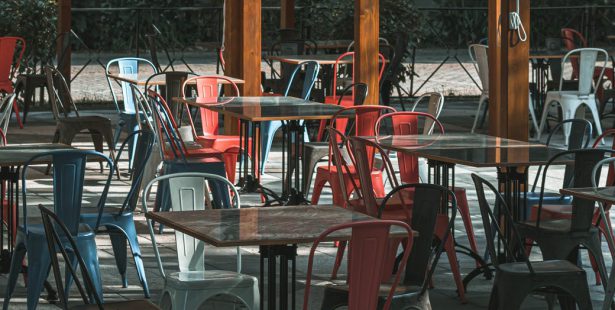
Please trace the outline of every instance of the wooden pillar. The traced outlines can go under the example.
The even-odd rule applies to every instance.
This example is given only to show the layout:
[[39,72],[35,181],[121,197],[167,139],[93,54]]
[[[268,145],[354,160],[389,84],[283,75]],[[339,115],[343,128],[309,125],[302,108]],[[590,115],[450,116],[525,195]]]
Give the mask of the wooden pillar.
[[280,29],[295,29],[295,0],[280,0]]
[[354,36],[355,44],[355,73],[355,82],[361,82],[367,84],[368,88],[368,93],[365,104],[379,104],[379,60],[378,56],[379,50],[379,0],[355,0]]
[[[71,9],[72,5],[71,0],[58,0],[58,18],[57,33],[59,34],[70,33],[71,29]],[[57,70],[59,70],[70,85],[71,75],[71,47],[69,43],[65,48],[64,40],[58,40],[56,47],[56,56],[58,60],[62,57],[64,57],[63,66]],[[65,39],[70,41],[70,35]]]
[[489,26],[489,79],[490,83],[489,106],[489,135],[525,141],[528,141],[529,123],[529,112],[528,108],[529,92],[529,62],[530,0],[520,0],[520,15],[527,37],[525,42],[520,40],[518,31],[510,29],[509,14],[516,11],[516,0],[494,0],[489,2],[488,22]]
[[[260,96],[261,92],[261,0],[226,0],[225,27],[225,47],[226,75],[238,78],[245,80],[245,84],[240,85],[241,96]],[[233,118],[227,117],[225,120],[225,132],[228,134],[235,134],[238,132],[237,123]]]

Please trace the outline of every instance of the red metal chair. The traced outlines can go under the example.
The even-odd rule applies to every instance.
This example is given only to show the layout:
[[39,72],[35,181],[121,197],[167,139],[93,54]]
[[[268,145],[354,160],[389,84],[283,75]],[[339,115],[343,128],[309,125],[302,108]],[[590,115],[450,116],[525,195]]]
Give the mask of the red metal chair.
[[[413,240],[413,233],[408,224],[399,221],[381,220],[350,223],[343,224],[332,227],[323,232],[314,242],[309,255],[303,309],[309,309],[309,300],[311,288],[311,279],[315,252],[319,244],[333,233],[345,229],[351,228],[352,230],[349,248],[348,263],[348,279],[343,289],[348,289],[348,310],[369,309],[377,309],[381,283],[383,278],[391,279],[388,283],[390,287],[385,304],[382,309],[386,310],[390,308],[391,301],[411,251]],[[390,239],[390,231],[393,226],[397,226],[406,231],[404,251],[402,258],[394,276],[391,276],[393,263],[397,251],[398,239]]]
[[[348,172],[344,171],[344,181],[340,183],[337,176],[337,169],[332,160],[331,154],[332,150],[329,151],[329,160],[327,166],[318,166],[316,170],[316,175],[313,192],[311,200],[311,204],[317,204],[324,186],[329,183],[331,187],[334,204],[339,206],[346,207],[346,202],[352,193],[354,188],[351,183],[351,179],[358,180],[358,177],[354,171],[354,167],[350,167]],[[333,115],[331,124],[335,128],[342,127],[340,131],[345,130],[348,121],[345,116],[354,111],[355,136],[369,136],[374,135],[374,125],[380,114],[388,112],[393,112],[396,110],[388,106],[368,105],[363,106],[355,106],[342,109]],[[381,198],[385,196],[384,185],[382,177],[382,171],[378,169],[372,169],[372,178],[376,195]],[[343,188],[345,189],[345,194]]]
[[[384,121],[389,119],[388,123],[392,124],[393,135],[415,135],[426,132],[435,132],[441,134],[446,133],[443,126],[432,114],[417,112],[397,112],[384,115],[376,122],[375,127],[376,136],[382,136],[381,129]],[[465,188],[459,187],[451,188],[457,197],[457,207],[462,218],[471,249],[476,253],[478,253],[477,245],[471,219],[467,197]],[[402,183],[419,183],[419,164],[418,157],[410,154],[399,152],[397,154],[400,172],[400,178]]]
[[[241,142],[240,136],[236,135],[220,135],[218,131],[220,127],[218,113],[206,108],[200,108],[202,135],[198,135],[191,114],[187,113],[190,124],[192,126],[193,134],[196,140],[206,146],[223,152],[225,165],[228,173],[229,180],[234,183],[236,163],[240,152]],[[199,99],[205,99],[202,104],[218,104],[217,99],[220,93],[221,82],[228,84],[233,91],[236,97],[241,96],[238,87],[233,81],[228,78],[219,76],[197,76],[186,80],[182,88],[184,97],[186,97],[187,88],[196,82],[197,95]],[[187,111],[189,110],[186,104],[185,106]],[[210,103],[207,99],[211,99]]]
[[[334,66],[333,74],[332,89],[332,94],[325,97],[324,103],[331,104],[338,104],[339,97],[338,92],[338,86],[342,89],[339,90],[345,89],[349,85],[354,84],[354,66],[352,66],[353,70],[352,75],[344,79],[350,80],[345,86],[343,82],[342,85],[338,85],[338,80],[339,69],[342,64],[339,63],[350,56],[354,64],[354,52],[346,52],[338,57]],[[386,59],[382,53],[379,53],[378,55],[380,63],[380,67],[378,81],[380,82],[384,72],[386,65]],[[351,97],[346,97],[341,101],[340,105],[344,107],[349,107],[354,105],[355,99],[354,93]]]
[[[20,37],[0,37],[0,92],[9,93],[13,93],[14,89],[13,80],[19,71],[20,64],[26,49],[26,43],[24,39]],[[13,109],[16,114],[16,118],[20,127],[20,128],[24,128],[19,114],[19,109],[16,100],[13,105]],[[15,56],[18,46],[20,49],[19,54]]]
[[[373,164],[376,153],[380,155],[384,168],[388,175],[394,188],[399,186],[394,175],[394,170],[386,152],[376,142],[354,138],[350,138],[350,148],[352,152],[357,173],[359,177],[359,191],[363,199],[362,205],[363,205],[367,214],[385,219],[389,219],[402,220],[410,224],[412,216],[412,208],[414,197],[413,189],[409,189],[405,190],[392,199],[388,200],[384,209],[380,210],[375,210],[381,205],[382,200],[375,196],[369,189],[373,187],[371,180],[367,176],[367,171]],[[445,238],[450,232],[449,221],[449,217],[447,213],[440,213],[437,220],[435,230],[435,236],[444,241],[444,246],[461,301],[465,304],[465,290],[459,268],[459,263],[456,255],[454,238]],[[456,202],[453,206],[460,210]]]

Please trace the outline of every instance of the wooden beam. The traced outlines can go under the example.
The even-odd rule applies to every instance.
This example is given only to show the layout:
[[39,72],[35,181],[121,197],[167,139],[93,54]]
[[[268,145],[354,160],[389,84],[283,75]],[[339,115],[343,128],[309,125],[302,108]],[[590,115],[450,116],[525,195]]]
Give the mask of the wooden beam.
[[[529,93],[529,35],[526,41],[521,41],[517,30],[510,29],[509,22],[509,14],[516,11],[516,0],[495,0],[489,2],[488,20],[489,24],[489,78],[490,84],[489,97],[489,135],[527,141],[529,130],[529,111],[528,107]],[[520,0],[520,14],[526,34],[530,34],[530,0]]]
[[[232,77],[244,79],[246,84],[240,85],[241,96],[260,96],[261,92],[261,0],[226,0],[225,19],[225,51],[226,69],[225,74]],[[225,117],[225,132],[228,134],[237,134],[238,130],[236,118]]]
[[[58,19],[57,32],[61,35],[69,32],[68,36],[64,37],[66,40],[70,40],[70,34],[72,21],[71,14],[71,9],[72,5],[71,0],[58,0]],[[59,61],[63,56],[63,63],[62,67],[57,69],[62,73],[70,87],[71,73],[71,56],[72,52],[69,42],[63,42],[64,40],[58,40],[56,47],[56,56]]]
[[367,84],[368,88],[368,94],[366,98],[365,104],[379,104],[379,60],[378,56],[379,50],[379,0],[355,0],[354,34],[355,46],[355,67],[354,65],[355,82],[361,82]]
[[280,29],[295,29],[295,0],[280,0],[280,11],[281,9],[280,16]]

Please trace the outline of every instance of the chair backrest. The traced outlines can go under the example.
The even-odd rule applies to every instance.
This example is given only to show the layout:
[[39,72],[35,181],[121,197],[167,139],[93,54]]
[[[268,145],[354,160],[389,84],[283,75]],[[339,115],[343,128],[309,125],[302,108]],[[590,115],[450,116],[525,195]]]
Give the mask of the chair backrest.
[[[356,83],[352,84],[345,88],[338,100],[337,105],[341,106],[347,96],[354,96],[354,102],[355,106],[362,106],[368,93],[368,88],[367,84],[363,83]],[[317,141],[324,141],[325,139],[326,127],[331,124],[332,124],[332,120],[327,120],[325,121],[321,121],[319,127],[317,135]],[[348,120],[344,119],[338,119],[335,126],[346,134],[351,134],[346,131]]]
[[[22,214],[24,230],[27,231],[28,220],[27,211],[28,207],[27,200],[28,195],[27,176],[31,166],[43,160],[49,160],[52,166],[53,184],[53,200],[54,212],[68,228],[72,235],[77,235],[79,225],[85,174],[85,168],[88,158],[108,163],[110,168],[106,173],[107,177],[102,190],[99,195],[98,208],[100,213],[102,213],[114,169],[114,163],[105,155],[95,151],[75,150],[57,150],[36,155],[24,162],[21,175],[22,187]],[[94,229],[98,228],[99,218]]]
[[[453,228],[457,210],[456,205],[456,198],[454,194],[450,189],[434,184],[416,183],[397,186],[387,194],[380,205],[380,213],[385,210],[390,200],[396,197],[405,205],[406,201],[412,204],[412,217],[409,223],[413,230],[419,234],[414,239],[413,250],[409,256],[403,283],[405,285],[422,287],[421,293],[424,293],[429,287],[431,279],[434,273],[440,256],[449,233]],[[438,218],[445,216],[439,213],[439,206],[443,205],[447,200],[448,196],[453,207],[449,208],[451,213],[448,217],[449,224],[444,236],[436,236],[436,225]],[[435,240],[440,237],[444,240],[438,241],[437,246],[433,247]]]
[[[354,60],[355,52],[347,52],[342,54],[337,58],[334,66],[333,79],[333,89],[332,87],[333,92],[331,95],[335,98],[337,98],[337,84],[338,74],[340,67],[342,61],[350,57],[351,57],[353,64]],[[378,55],[380,63],[379,77],[378,80],[380,82],[384,73],[387,64],[386,59],[382,53],[379,53]],[[354,75],[355,77],[354,69],[355,65],[352,65],[353,70],[352,73],[345,72],[346,74],[351,76],[354,84]],[[350,101],[354,103],[354,100]]]
[[[119,211],[119,215],[125,212],[132,212],[135,210],[138,200],[144,174],[146,170],[145,167],[152,153],[155,138],[153,131],[147,130],[139,130],[131,133],[123,142],[116,156],[116,162],[119,162],[122,153],[125,147],[130,145],[130,141],[137,139],[136,146],[133,155],[134,160],[133,164],[130,189]],[[114,168],[118,169],[117,164]]]
[[[419,112],[396,112],[383,115],[376,121],[374,130],[376,136],[381,136],[385,134],[390,135],[417,135],[421,133],[419,128],[423,127],[423,135],[426,131],[430,134],[434,132],[434,127],[437,134],[445,134],[444,126],[431,114]],[[419,165],[417,156],[403,152],[397,152],[401,181],[404,183],[415,183],[419,182]],[[392,132],[385,132],[384,129],[390,127],[392,128]]]
[[[0,87],[4,86],[3,84],[11,85],[11,81],[15,76],[19,69],[26,47],[26,43],[24,39],[20,37],[0,37]],[[12,92],[12,87],[8,89],[0,88],[0,91]],[[18,48],[20,49],[18,55],[15,55]]]
[[[198,98],[206,98],[212,100],[211,104],[217,104],[216,100],[219,96],[222,83],[228,83],[234,91],[236,97],[240,96],[239,88],[233,81],[225,77],[217,76],[199,76],[190,78],[184,82],[182,89],[183,91],[183,97],[187,97],[187,87],[192,83],[196,83],[196,92]],[[218,113],[205,108],[200,108],[201,123],[203,135],[217,135],[219,127]],[[207,104],[205,101],[203,104]]]
[[[568,141],[568,145],[567,149],[570,150],[587,149],[592,138],[593,127],[590,121],[583,119],[568,119],[570,120],[565,120],[557,124],[550,132],[545,144],[547,146],[551,146],[552,139],[557,132],[564,131],[566,127],[570,127],[570,135]],[[562,188],[566,188],[570,187],[573,177],[573,164],[567,164],[565,168]],[[543,167],[539,165],[531,191],[531,192],[535,192],[535,191],[541,171]]]
[[[585,37],[581,33],[574,29],[568,28],[561,28],[561,38],[564,44],[564,46],[567,51],[571,51],[578,48],[584,48],[588,47],[588,43]],[[572,74],[572,79],[578,79],[579,75],[579,62],[577,58],[573,58],[569,61],[571,61],[573,71]]]
[[473,44],[469,46],[469,55],[473,62],[480,79],[483,93],[488,93],[489,89],[489,70],[488,49],[488,45],[477,44]]
[[[419,104],[423,102],[427,98],[427,108],[425,112],[431,115],[435,118],[438,119],[444,105],[444,95],[439,92],[429,92],[431,93],[426,93],[417,98],[412,107],[411,111],[414,112]],[[433,132],[433,128],[434,124],[429,118],[425,123],[423,127],[423,134],[430,134]]]
[[387,310],[390,306],[392,298],[405,266],[412,247],[413,239],[413,233],[408,224],[397,221],[367,221],[363,222],[347,223],[331,227],[321,234],[313,243],[308,260],[306,284],[303,309],[308,310],[311,282],[311,277],[315,252],[319,244],[328,236],[337,231],[351,228],[352,232],[348,247],[348,275],[348,306],[348,310],[369,309],[377,309],[380,289],[381,279],[386,271],[385,265],[387,260],[392,259],[387,255],[390,251],[390,231],[393,226],[398,226],[404,233],[406,245],[403,252],[402,260],[392,282],[386,301],[382,309]]
[[[178,97],[182,97],[184,94],[183,86],[185,81],[191,76],[197,76],[193,73],[188,71],[168,71],[157,73],[152,75],[146,80],[144,89],[148,92],[153,91],[157,92],[167,102],[173,98]],[[186,111],[189,118],[191,114],[187,106],[176,104],[172,106],[171,110],[173,118],[181,119],[183,107]],[[164,78],[164,87],[154,87],[159,78]],[[133,88],[133,95],[137,95],[136,91]],[[139,106],[137,102],[136,107],[139,112]],[[136,118],[139,118],[138,114]],[[192,121],[191,117],[189,121]],[[195,136],[196,132],[194,132]]]
[[48,248],[50,255],[52,269],[62,309],[68,310],[68,297],[66,293],[65,281],[63,280],[57,256],[57,251],[61,252],[64,262],[76,261],[78,267],[81,273],[83,284],[78,276],[73,264],[66,264],[66,270],[74,281],[84,304],[90,304],[90,300],[87,296],[93,296],[95,302],[99,309],[104,310],[101,299],[96,290],[92,279],[82,256],[75,241],[74,236],[59,217],[50,210],[41,205],[39,205]]
[[[567,61],[570,60],[574,69],[576,61],[579,63],[578,68],[578,97],[585,97],[591,94],[595,91],[593,85],[600,85],[604,74],[604,71],[607,66],[608,58],[608,54],[604,49],[594,48],[582,48],[569,51],[562,60],[561,69],[564,73],[564,67]],[[596,65],[598,61],[602,70],[596,82],[594,79]],[[562,91],[564,81],[563,74],[560,78],[559,90]]]
[[309,100],[310,96],[319,73],[320,67],[317,61],[304,61],[299,63],[293,71],[288,81],[287,87],[285,91],[284,96],[288,96],[291,90],[296,77],[297,79],[298,72],[303,71],[305,74],[302,87],[301,98],[305,100]]
[[17,94],[11,94],[6,96],[2,99],[2,103],[0,105],[0,130],[1,128],[5,135],[6,134],[8,133],[8,129],[11,116],[12,112],[13,105],[16,99]]
[[[390,45],[388,40],[386,38],[380,37],[379,38],[379,45]],[[350,42],[347,48],[347,52],[355,51],[354,50],[355,41],[354,40]]]
[[[142,201],[143,213],[148,213],[147,207],[152,188],[157,183],[159,196],[162,192],[161,188],[168,188],[171,204],[171,211],[192,211],[219,208],[240,208],[240,196],[236,189],[231,182],[221,176],[205,173],[190,172],[186,173],[178,173],[161,176],[154,179],[143,188]],[[180,272],[193,271],[204,271],[204,252],[205,242],[176,231],[175,237],[179,267]],[[166,277],[155,239],[152,223],[147,220],[159,268],[163,277]],[[228,200],[228,195],[221,195],[222,191],[216,191],[215,188],[226,187],[226,193],[231,193],[232,200]],[[240,269],[240,261],[238,261],[238,269]],[[238,260],[240,258],[238,250]]]
[[55,68],[51,66],[46,66],[44,69],[47,81],[47,90],[54,119],[57,119],[69,117],[68,111],[72,108],[75,112],[76,116],[80,116],[78,110],[73,100],[67,83],[62,74]]
[[305,40],[301,39],[293,39],[289,40],[283,40],[275,42],[271,47],[270,51],[270,55],[302,55],[311,53],[315,53],[315,49],[313,52],[310,47]]
[[156,66],[150,61],[143,58],[126,57],[122,58],[111,59],[107,64],[105,68],[106,77],[114,102],[118,111],[127,114],[136,114],[136,106],[134,100],[134,95],[128,82],[119,82],[122,91],[123,99],[123,109],[120,109],[119,103],[113,87],[111,79],[108,75],[112,74],[111,69],[115,66],[117,66],[117,73],[131,76],[138,80],[139,74],[139,68],[142,63],[145,67],[150,68],[154,73],[158,73]]
[[[592,170],[588,167],[594,167],[607,154],[613,154],[615,151],[602,149],[581,149],[575,150],[564,151],[555,155],[548,161],[543,170],[540,195],[538,206],[536,226],[540,227],[541,216],[546,180],[548,169],[551,165],[555,165],[562,161],[573,160],[574,164],[573,174],[571,187],[578,188],[591,187],[593,183],[592,178]],[[595,202],[578,198],[573,200],[572,208],[572,216],[570,230],[572,232],[586,232],[593,224],[594,206]]]
[[[506,255],[510,259],[514,261],[524,261],[530,273],[534,275],[534,270],[522,246],[523,243],[519,234],[512,215],[508,205],[497,189],[490,183],[476,174],[472,174],[472,178],[475,185],[478,201],[480,211],[486,238],[487,248],[494,265],[497,269],[500,263],[499,257],[495,245],[496,236],[498,239],[498,244],[502,244]],[[495,203],[489,203],[486,197],[485,186],[495,197]],[[508,229],[510,234],[505,233],[505,229]],[[508,240],[506,236],[512,237]]]
[[[162,96],[153,90],[148,90],[147,95],[149,105],[149,109],[152,115],[152,120],[156,129],[158,141],[159,142],[162,159],[181,160],[185,162],[188,151],[180,132],[179,127],[174,118],[170,109]],[[173,158],[168,158],[169,154]]]

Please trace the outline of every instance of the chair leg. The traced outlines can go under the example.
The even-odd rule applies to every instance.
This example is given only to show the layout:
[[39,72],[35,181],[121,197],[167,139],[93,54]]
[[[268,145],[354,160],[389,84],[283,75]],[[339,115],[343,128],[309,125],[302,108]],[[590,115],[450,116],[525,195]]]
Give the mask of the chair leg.
[[16,119],[21,130],[22,129],[24,128],[23,124],[21,120],[20,113],[18,105],[18,101],[16,99],[13,104],[13,110],[15,113]]
[[537,135],[537,140],[540,141],[542,133],[544,130],[546,125],[548,113],[549,106],[552,105],[550,104],[557,101],[548,101],[544,103],[541,119]]
[[127,261],[127,249],[126,251],[127,242],[126,238],[122,232],[118,229],[111,226],[107,226],[108,233],[111,241],[116,265],[120,274],[122,283],[122,287],[125,288],[129,285],[126,277]]
[[302,174],[304,187],[303,191],[307,198],[309,192],[311,183],[314,171],[319,161],[328,154],[328,149],[324,152],[321,153],[319,149],[315,149],[310,147],[304,147],[303,150],[302,157],[303,165],[302,170],[303,168]]
[[453,238],[449,235],[446,241],[444,246],[449,262],[454,279],[457,289],[459,297],[462,303],[467,303],[467,300],[465,298],[465,291],[459,268],[459,263],[457,259]]
[[13,253],[11,261],[10,271],[6,288],[4,301],[3,304],[3,310],[8,310],[10,301],[16,285],[18,277],[22,269],[22,264],[25,257],[26,252],[25,243],[16,243]]
[[[589,108],[593,118],[596,128],[598,135],[602,135],[602,128],[601,124],[600,115],[597,109],[596,104],[597,103],[590,103],[585,105]],[[601,144],[605,145],[604,139],[602,139]]]
[[[457,206],[463,222],[466,232],[470,247],[473,252],[478,254],[478,250],[472,223],[465,189],[458,189],[454,189],[455,195],[457,199]],[[477,261],[475,266],[480,267],[480,265]]]
[[316,181],[315,179],[314,187],[311,199],[311,204],[315,205],[318,204],[319,199],[323,189],[325,185],[328,181],[326,177],[325,173],[319,174],[317,172]]
[[[51,261],[49,252],[45,243],[47,241],[43,238],[37,238],[37,240],[32,240],[35,238],[29,238],[28,243],[29,243],[28,250],[28,271],[27,294],[27,303],[28,309],[34,309],[36,308],[46,279],[49,273],[51,265]],[[67,280],[67,288],[68,286],[68,278]]]
[[150,298],[149,290],[146,278],[145,269],[143,262],[139,244],[138,240],[138,236],[135,227],[134,221],[131,216],[130,219],[126,219],[122,225],[121,225],[125,235],[121,236],[127,239],[131,250],[138,276],[146,298]]
[[[84,239],[82,240],[77,240],[77,245],[92,279],[94,287],[102,302],[104,302],[103,297],[102,283],[96,244],[94,239]],[[70,288],[69,283],[67,278],[67,290]],[[89,297],[92,299],[92,296]]]
[[234,184],[235,184],[236,174],[236,167],[239,154],[238,151],[230,150],[228,150],[223,153],[223,159],[225,166],[227,177],[230,182]]
[[481,97],[479,100],[478,106],[476,111],[475,116],[474,122],[471,131],[471,133],[474,133],[476,128],[478,124],[478,120],[479,120],[482,109],[481,109],[483,104],[484,104],[488,97],[482,96]]
[[347,243],[344,241],[342,241],[338,243],[338,244],[336,256],[333,268],[331,279],[334,280],[337,278],[337,274],[341,265],[343,261],[344,254]]

